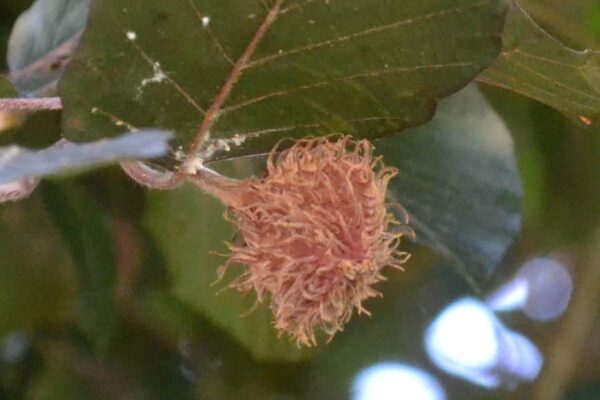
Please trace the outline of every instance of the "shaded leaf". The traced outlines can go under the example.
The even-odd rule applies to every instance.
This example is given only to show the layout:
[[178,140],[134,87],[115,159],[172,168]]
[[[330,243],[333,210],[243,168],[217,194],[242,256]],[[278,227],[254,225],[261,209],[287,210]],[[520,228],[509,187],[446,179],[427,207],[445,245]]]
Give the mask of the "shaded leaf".
[[391,183],[391,195],[409,211],[412,226],[417,232],[417,241],[437,251],[451,260],[461,273],[473,287],[478,288],[489,277],[520,229],[522,189],[510,134],[503,122],[473,86],[442,102],[435,118],[428,125],[377,142],[377,147],[384,156],[386,163],[397,167],[401,173]]
[[520,251],[529,251],[533,245],[538,249],[538,254],[584,242],[600,225],[600,142],[600,136],[566,118],[556,110],[548,108],[542,104],[514,93],[486,86],[486,96],[510,129],[515,141],[525,189],[524,208],[526,227],[521,243],[526,243],[526,247]]
[[61,111],[40,111],[32,114],[27,112],[8,112],[11,123],[7,128],[9,128],[0,135],[0,146],[7,146],[16,145],[24,147],[30,150],[36,149],[44,149],[53,145],[61,139],[61,129],[60,127]]
[[568,116],[588,125],[596,121],[600,115],[600,52],[591,50],[577,51],[566,46],[539,27],[519,5],[515,4],[509,12],[504,38],[504,47],[501,58],[478,78],[482,82],[518,92],[557,109]]
[[70,170],[111,163],[124,159],[133,159],[157,157],[165,154],[168,150],[167,142],[171,135],[167,132],[150,130],[130,133],[114,139],[107,139],[87,144],[75,144],[67,142],[60,142],[50,148],[34,152],[28,151],[17,146],[11,146],[0,149],[0,184],[14,181],[29,177],[37,177],[67,172]]
[[31,5],[31,0],[8,0],[0,2],[0,71],[4,71],[7,70],[6,61],[6,56],[7,44],[13,24],[20,14]]
[[583,48],[597,48],[600,44],[600,26],[597,19],[600,8],[600,4],[595,0],[578,0],[574,2],[565,2],[562,0],[520,0],[520,3],[526,12],[545,30],[568,46],[578,49]]
[[69,249],[77,268],[80,288],[79,295],[78,320],[80,327],[96,352],[102,354],[107,348],[112,338],[117,321],[114,299],[114,291],[116,279],[114,245],[106,213],[100,208],[92,196],[79,185],[69,182],[59,185],[47,182],[41,189],[44,200]]
[[86,385],[82,377],[71,368],[65,366],[63,360],[46,360],[48,366],[41,371],[32,381],[28,389],[26,399],[29,400],[56,400],[69,399],[90,400],[94,399]]
[[77,285],[73,261],[68,252],[68,248],[39,198],[35,196],[25,202],[0,207],[0,303],[0,337],[13,330],[32,330],[45,326],[57,326],[74,320],[75,301]]
[[85,25],[89,8],[90,0],[37,0],[30,8],[21,15],[15,24],[9,40],[7,60],[11,80],[22,94],[38,94],[45,91],[52,92],[52,85],[60,76],[69,57],[79,40],[80,33]]
[[134,0],[125,5],[119,0],[106,0],[93,3],[88,26],[80,47],[61,82],[60,92],[65,105],[64,128],[67,138],[74,141],[87,141],[122,132],[125,126],[155,126],[177,132],[177,145],[188,144],[201,127],[201,139],[196,142],[201,158],[207,161],[267,152],[279,138],[339,132],[373,138],[424,123],[432,117],[437,99],[444,97],[464,86],[497,57],[505,9],[504,2],[499,0],[428,0],[409,2],[374,0],[316,1],[208,1],[190,0],[174,2]]
[[9,98],[18,97],[18,94],[12,83],[11,83],[7,77],[0,75],[0,98]]
[[262,305],[251,313],[255,300],[252,296],[243,297],[233,290],[221,290],[226,284],[211,285],[217,280],[217,269],[226,259],[212,252],[226,252],[224,242],[233,239],[233,228],[223,218],[224,207],[215,200],[189,186],[177,190],[168,192],[150,192],[146,223],[149,230],[153,235],[166,260],[175,296],[190,307],[204,315],[229,334],[257,359],[265,361],[295,361],[307,355],[286,339],[278,339],[277,334],[272,324],[272,313],[266,305]]

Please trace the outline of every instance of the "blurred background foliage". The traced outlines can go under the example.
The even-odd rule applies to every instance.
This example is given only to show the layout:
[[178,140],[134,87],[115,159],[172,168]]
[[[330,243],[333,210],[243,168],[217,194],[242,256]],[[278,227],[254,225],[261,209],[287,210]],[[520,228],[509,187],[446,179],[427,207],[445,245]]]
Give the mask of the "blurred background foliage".
[[[373,318],[354,318],[344,333],[314,351],[285,356],[295,361],[257,361],[256,353],[279,351],[272,349],[249,351],[234,334],[222,328],[229,318],[234,329],[244,329],[245,319],[193,306],[197,297],[207,297],[198,303],[240,302],[236,294],[225,292],[214,299],[214,291],[198,292],[198,282],[209,283],[213,270],[187,270],[201,252],[222,250],[222,240],[231,240],[232,230],[220,217],[222,210],[214,201],[187,188],[171,193],[150,193],[129,181],[118,168],[109,168],[84,176],[45,182],[30,199],[0,209],[0,399],[348,399],[353,377],[364,367],[381,360],[397,360],[430,369],[442,381],[452,399],[527,399],[541,393],[535,382],[511,392],[483,390],[438,372],[421,350],[423,330],[441,308],[454,299],[473,292],[468,283],[438,255],[414,245],[414,257],[404,274],[393,274],[381,287],[385,299],[369,303]],[[483,94],[510,130],[524,187],[523,230],[502,264],[486,278],[485,289],[501,284],[529,257],[560,252],[572,260],[576,283],[579,267],[586,267],[592,250],[600,245],[594,235],[600,225],[600,135],[597,129],[584,129],[555,110],[514,93],[482,85]],[[523,5],[541,26],[574,48],[600,48],[600,4],[595,0],[524,0]],[[564,399],[600,399],[600,318],[595,316],[595,324],[564,390]],[[510,326],[528,333],[547,355],[561,340],[565,321],[541,324],[511,316]],[[2,0],[0,7],[0,60],[5,59],[7,37],[17,16],[32,3],[26,0]],[[196,219],[206,224],[200,240],[192,235],[183,242],[169,242],[172,232],[182,232]],[[43,146],[49,139],[32,137],[23,139],[23,144]],[[253,167],[238,164],[226,167],[247,175]],[[219,264],[219,258],[211,255],[210,263]],[[561,360],[549,357],[548,362],[560,364]],[[271,332],[255,332],[257,336],[275,334]],[[242,301],[239,309],[253,302]]]

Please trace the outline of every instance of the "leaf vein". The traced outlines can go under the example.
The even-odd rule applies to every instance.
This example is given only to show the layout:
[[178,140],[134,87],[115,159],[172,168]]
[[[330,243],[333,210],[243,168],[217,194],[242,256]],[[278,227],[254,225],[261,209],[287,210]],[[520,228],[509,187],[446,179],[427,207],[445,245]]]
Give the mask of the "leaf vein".
[[276,0],[275,4],[267,13],[263,21],[252,39],[240,57],[235,63],[229,76],[222,86],[219,92],[203,119],[196,135],[191,144],[188,156],[183,164],[193,165],[196,155],[199,151],[214,121],[218,116],[219,112],[243,73],[244,68],[254,53],[258,45],[270,27],[275,21],[282,6],[283,0]]
[[319,82],[312,84],[304,85],[293,88],[277,91],[256,97],[248,100],[222,109],[222,114],[230,113],[239,110],[255,103],[261,102],[272,98],[284,96],[301,91],[313,89],[331,85],[341,82],[350,81],[362,78],[375,78],[390,74],[394,74],[409,73],[424,70],[430,70],[450,68],[466,68],[478,65],[473,62],[463,62],[461,63],[456,63],[420,65],[410,67],[392,68],[381,70],[361,73],[338,78],[331,80]]
[[[165,73],[164,79],[175,88],[176,91],[193,107],[202,114],[205,114],[206,112],[200,105],[198,101],[180,85],[172,78],[169,74]],[[156,62],[143,50],[141,46],[134,41],[128,39],[128,41],[140,54],[145,61],[153,68],[154,68]],[[121,30],[126,37],[126,30],[121,28]]]
[[467,9],[480,7],[489,4],[489,1],[485,0],[465,6],[453,8],[401,20],[388,24],[371,28],[358,32],[334,38],[321,42],[315,43],[300,47],[276,53],[256,60],[248,63],[245,67],[247,69],[258,67],[278,59],[302,52],[313,50],[323,47],[332,45],[337,43],[349,41],[356,38],[382,32],[415,23],[429,20],[461,12]]
[[[311,124],[300,124],[281,127],[269,128],[238,133],[236,133],[232,136],[242,137],[246,140],[263,136],[266,134],[284,132],[299,129],[317,129],[325,126],[322,124],[315,123]],[[406,118],[400,117],[380,117],[374,116],[372,117],[366,117],[344,120],[340,122],[345,123],[370,122],[373,121],[406,121]]]
[[[222,56],[229,64],[234,65],[234,61],[225,49],[221,42],[213,31],[209,26],[205,26],[204,28],[210,36],[213,43],[219,52]],[[204,18],[208,18],[196,5],[192,0],[185,0],[193,10],[195,14],[198,18],[200,23],[204,25]]]
[[319,1],[325,1],[323,0],[306,0],[306,1],[298,3],[292,4],[284,8],[280,11],[280,14],[286,14],[292,11],[294,11],[299,10],[303,8],[307,5],[318,2]]
[[[575,101],[561,97],[544,88],[532,85],[519,79],[512,75],[502,71],[494,67],[487,70],[488,79],[490,79],[490,74],[496,73],[497,74],[504,77],[504,81],[513,81],[515,85],[521,85],[521,86],[538,92],[542,92],[549,97],[556,98],[554,106],[561,109],[570,115],[574,115],[568,108],[564,106],[565,103],[596,112],[598,111],[594,108],[584,104],[581,104]],[[535,98],[534,96],[521,90],[517,87],[513,86],[508,86],[510,89]],[[494,80],[497,85],[502,86],[501,82]],[[549,102],[547,99],[541,102]],[[536,99],[540,101],[542,99]]]
[[596,101],[600,101],[600,98],[584,91],[575,88],[568,85],[563,84],[557,80],[553,79],[537,70],[531,68],[525,64],[519,62],[513,59],[511,62],[515,65],[536,75],[545,80],[549,82],[572,92],[588,98]]

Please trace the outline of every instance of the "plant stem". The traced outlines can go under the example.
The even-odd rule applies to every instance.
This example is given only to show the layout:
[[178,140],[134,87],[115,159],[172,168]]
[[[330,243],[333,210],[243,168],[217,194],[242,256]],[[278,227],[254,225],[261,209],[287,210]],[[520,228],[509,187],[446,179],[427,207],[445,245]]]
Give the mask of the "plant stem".
[[48,98],[4,98],[0,99],[0,110],[5,111],[32,111],[55,110],[62,110],[62,100],[58,97],[50,97]]
[[192,164],[221,108],[231,93],[234,87],[240,78],[244,69],[255,51],[258,45],[270,27],[276,19],[282,4],[284,0],[276,0],[274,6],[270,9],[265,18],[252,39],[242,54],[233,66],[233,68],[214,101],[206,113],[199,129],[190,147],[188,157],[183,163],[188,165]]
[[133,160],[135,161],[124,161],[120,163],[122,169],[131,179],[140,184],[151,189],[164,190],[172,190],[178,187],[183,183],[184,179],[182,176],[170,171],[158,171],[152,168],[143,162]]
[[200,167],[194,175],[189,174],[185,175],[188,181],[192,183],[206,193],[211,195],[221,201],[224,205],[234,207],[241,207],[252,194],[251,190],[241,181],[229,178],[219,174],[205,167]]

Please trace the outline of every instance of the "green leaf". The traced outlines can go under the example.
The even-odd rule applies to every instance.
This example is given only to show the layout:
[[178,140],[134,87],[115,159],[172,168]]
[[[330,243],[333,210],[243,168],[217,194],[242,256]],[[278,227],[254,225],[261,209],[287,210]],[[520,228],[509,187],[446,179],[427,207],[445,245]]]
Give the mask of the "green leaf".
[[522,6],[533,19],[545,30],[570,47],[577,48],[597,48],[600,44],[600,35],[598,35],[598,30],[600,26],[595,19],[600,11],[600,5],[597,0],[579,0],[572,2],[566,2],[562,0],[520,0]]
[[360,137],[375,138],[426,122],[432,117],[437,99],[443,98],[464,86],[498,56],[506,2],[498,0],[431,0],[411,1],[357,0],[332,1],[192,0],[173,2],[158,0],[132,1],[106,0],[93,3],[88,27],[81,44],[61,82],[60,92],[65,107],[63,128],[68,139],[75,141],[87,141],[122,132],[124,127],[155,127],[176,131],[176,145],[187,145],[200,129],[195,148],[204,162],[266,152],[281,138],[342,132]]
[[33,149],[43,149],[51,146],[61,139],[61,130],[60,125],[61,115],[61,111],[41,111],[31,114],[27,112],[16,111],[18,112],[7,112],[4,114],[6,126],[6,130],[0,132],[0,145],[5,146],[16,145]]
[[82,376],[77,373],[72,366],[64,366],[64,360],[47,360],[47,366],[35,376],[29,384],[26,397],[27,400],[58,400],[69,399],[90,400],[94,399]]
[[235,290],[222,290],[230,276],[225,277],[225,281],[213,286],[217,278],[217,268],[227,260],[221,256],[217,256],[213,252],[226,252],[224,241],[232,241],[234,233],[232,227],[223,218],[224,208],[215,200],[189,186],[174,191],[149,193],[149,207],[147,211],[146,224],[164,255],[168,266],[174,294],[185,304],[200,312],[229,333],[239,343],[257,359],[265,361],[296,361],[306,356],[306,351],[301,351],[291,342],[284,338],[278,340],[276,331],[271,322],[273,316],[265,303],[251,313],[255,299],[249,296],[244,298]]
[[469,87],[441,103],[435,118],[425,126],[406,132],[396,137],[385,138],[376,143],[387,164],[397,167],[400,171],[398,177],[391,181],[392,197],[406,208],[411,218],[411,224],[417,233],[417,242],[426,245],[449,259],[467,281],[476,289],[480,288],[499,262],[521,228],[521,210],[522,188],[510,133],[502,121],[475,87]]
[[10,81],[4,76],[0,75],[0,98],[11,98],[18,97],[18,94],[16,90]]
[[600,224],[600,135],[595,134],[568,119],[557,111],[535,101],[511,92],[486,87],[485,95],[509,127],[514,138],[525,187],[524,209],[525,229],[521,242],[527,243],[527,251],[535,250],[538,254],[542,254],[583,242],[595,232]]
[[43,326],[58,326],[73,321],[77,286],[74,266],[67,247],[39,197],[35,196],[27,201],[0,207],[0,337],[14,330],[34,330]]
[[37,0],[31,7],[20,16],[13,28],[9,41],[7,59],[11,80],[22,94],[49,94],[54,92],[57,80],[63,72],[64,67],[79,39],[80,34],[86,23],[90,0]]
[[72,182],[66,182],[60,185],[47,182],[40,188],[46,204],[68,246],[78,271],[80,288],[78,321],[80,326],[96,353],[101,354],[105,352],[113,336],[117,321],[117,316],[114,303],[115,265],[114,243],[108,225],[109,219],[93,198],[83,187]]
[[501,58],[478,78],[481,82],[515,91],[555,108],[570,117],[588,125],[596,121],[600,115],[600,52],[592,50],[578,51],[568,47],[550,35],[536,24],[520,5],[515,4],[509,12],[504,37],[504,47]]

